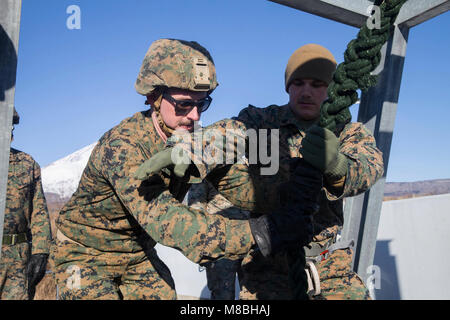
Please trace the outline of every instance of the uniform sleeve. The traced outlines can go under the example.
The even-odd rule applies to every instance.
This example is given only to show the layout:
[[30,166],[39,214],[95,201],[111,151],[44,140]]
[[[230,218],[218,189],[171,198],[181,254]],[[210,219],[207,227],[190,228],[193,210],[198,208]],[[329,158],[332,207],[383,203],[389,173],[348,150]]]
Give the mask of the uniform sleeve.
[[35,161],[33,169],[33,196],[31,209],[32,209],[30,226],[32,237],[32,254],[39,254],[41,253],[48,254],[51,241],[51,227],[49,215],[45,197],[43,190],[41,176],[41,171],[39,166]]
[[140,151],[140,147],[133,145],[128,139],[112,140],[102,153],[103,174],[111,184],[122,203],[144,229],[157,243],[180,250],[187,258],[196,263],[202,263],[222,257],[233,259],[248,252],[254,243],[248,221],[232,220],[216,215],[208,215],[202,210],[197,210],[184,205],[175,198],[166,185],[163,178],[158,175],[153,176],[148,180],[143,182],[134,178],[134,173],[146,159]]
[[[280,196],[278,191],[280,184],[280,174],[279,169],[276,174],[262,174],[264,165],[260,163],[261,158],[251,159],[256,154],[261,155],[261,149],[264,145],[267,149],[269,141],[261,141],[258,129],[273,127],[271,124],[276,123],[277,113],[272,111],[278,109],[278,107],[261,109],[250,105],[248,107],[241,110],[238,116],[229,120],[228,127],[237,128],[238,131],[247,132],[242,136],[251,137],[252,133],[255,142],[246,141],[249,149],[254,148],[253,143],[256,144],[257,151],[252,154],[246,154],[246,161],[222,168],[210,174],[207,178],[220,193],[222,195],[235,206],[245,211],[254,212],[261,214],[270,213],[280,206]],[[268,150],[264,150],[263,153],[267,154]]]
[[213,185],[209,182],[205,180],[201,183],[192,185],[189,190],[188,199],[188,205],[194,208],[200,208],[205,211],[209,214],[218,214],[228,218],[235,219],[239,219],[243,220],[249,218],[249,212],[241,209],[235,206],[216,190]]
[[363,124],[359,123],[349,123],[344,129],[340,135],[340,152],[344,154],[349,161],[347,174],[341,195],[332,194],[331,190],[326,190],[328,200],[335,200],[360,194],[366,191],[376,183],[382,176],[384,172],[382,153],[376,146],[376,142],[373,136]]
[[[220,120],[202,129],[200,138],[196,138],[195,134],[187,134],[169,137],[169,144],[177,149],[176,154],[182,154],[178,150],[183,150],[184,154],[192,161],[199,173],[200,179],[207,179],[228,200],[234,205],[244,210],[255,212],[265,212],[267,202],[271,203],[278,200],[278,192],[268,180],[274,180],[273,176],[261,177],[260,173],[261,169],[260,164],[256,162],[260,159],[253,159],[254,154],[249,155],[247,148],[249,148],[248,138],[252,136],[259,140],[256,128],[261,116],[255,107],[250,107],[243,110],[237,118]],[[266,195],[271,195],[270,200]],[[255,142],[258,147],[259,142]]]
[[174,148],[174,154],[179,155],[179,159],[185,158],[191,161],[198,170],[200,181],[206,178],[207,175],[214,171],[227,166],[227,164],[236,163],[245,163],[246,141],[248,132],[245,124],[240,121],[232,119],[223,119],[212,124],[193,133],[185,131],[180,132],[176,131],[167,141],[167,145]]

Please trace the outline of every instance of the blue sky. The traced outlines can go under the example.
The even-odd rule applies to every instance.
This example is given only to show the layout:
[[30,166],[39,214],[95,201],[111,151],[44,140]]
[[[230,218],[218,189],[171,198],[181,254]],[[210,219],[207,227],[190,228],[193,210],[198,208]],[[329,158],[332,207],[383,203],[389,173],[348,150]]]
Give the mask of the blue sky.
[[[145,109],[144,98],[135,92],[134,83],[145,53],[152,42],[160,38],[177,38],[197,41],[209,50],[214,59],[218,75],[219,86],[212,95],[214,103],[202,117],[203,125],[234,115],[249,104],[260,107],[287,102],[288,97],[284,90],[284,72],[287,61],[292,52],[302,45],[313,42],[326,46],[341,63],[348,42],[357,35],[357,29],[268,1],[260,0],[237,1],[195,0],[156,1],[144,0],[111,1],[101,0],[23,0],[15,104],[21,116],[21,123],[16,128],[13,146],[32,155],[42,167],[98,140],[102,134],[132,114]],[[450,44],[447,33],[450,28],[450,16],[448,12],[413,28],[410,32],[387,177],[387,181],[412,181],[445,178],[450,178],[450,93],[449,84],[450,66],[448,59]],[[69,30],[65,24],[70,15],[65,11],[69,5],[78,5],[81,10],[81,30]],[[352,107],[352,113],[356,122],[357,107]]]

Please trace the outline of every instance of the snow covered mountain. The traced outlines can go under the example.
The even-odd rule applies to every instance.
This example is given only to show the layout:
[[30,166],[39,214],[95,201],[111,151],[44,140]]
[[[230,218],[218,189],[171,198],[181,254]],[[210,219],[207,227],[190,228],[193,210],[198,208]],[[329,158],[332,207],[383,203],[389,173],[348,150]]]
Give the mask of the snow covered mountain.
[[42,181],[45,194],[55,194],[59,196],[60,200],[67,201],[76,190],[83,171],[87,163],[91,153],[97,142],[95,142],[63,158],[58,160],[43,168],[42,169]]

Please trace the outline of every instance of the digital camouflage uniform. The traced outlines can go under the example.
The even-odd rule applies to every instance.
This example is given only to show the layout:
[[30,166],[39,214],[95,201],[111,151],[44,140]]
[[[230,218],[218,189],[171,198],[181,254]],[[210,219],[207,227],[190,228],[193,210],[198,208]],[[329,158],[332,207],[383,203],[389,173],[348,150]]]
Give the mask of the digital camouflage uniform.
[[[266,108],[256,108],[251,106],[241,111],[237,119],[242,127],[256,129],[279,129],[279,146],[280,166],[277,175],[259,175],[259,165],[250,165],[248,169],[243,165],[234,165],[218,180],[212,177],[213,185],[229,200],[235,205],[252,211],[252,215],[271,212],[280,202],[280,195],[278,189],[289,177],[289,163],[291,158],[301,157],[300,150],[302,139],[309,124],[297,120],[287,105],[281,107],[273,105]],[[372,186],[383,174],[382,154],[377,148],[372,134],[360,123],[350,123],[340,131],[340,150],[350,161],[343,189],[335,190],[332,186],[325,184],[320,197],[320,210],[314,217],[314,246],[323,246],[335,237],[343,224],[343,198],[360,194]],[[292,299],[292,294],[289,289],[288,282],[289,267],[285,253],[277,254],[270,258],[264,258],[259,254],[252,252],[245,257],[242,264],[241,292],[240,299]],[[341,249],[333,252],[327,259],[316,264],[321,280],[322,297],[329,299],[365,299],[370,296],[361,279],[350,269],[352,256],[351,249]],[[192,197],[198,196],[199,201],[191,197],[191,203],[211,200],[212,204],[203,205],[216,213],[220,212],[220,204],[224,207],[226,212],[233,212],[228,202],[214,204],[215,196],[207,200],[208,194],[201,196],[202,187],[195,187]],[[220,122],[207,128],[221,127]],[[207,168],[208,172],[212,171],[214,164]],[[252,184],[245,183],[245,179],[252,180]],[[270,149],[270,139],[268,139],[268,149]]]
[[[17,299],[24,300],[28,299],[26,268],[31,254],[48,254],[51,240],[51,233],[49,216],[42,186],[40,167],[31,156],[21,151],[11,148],[10,153],[5,212],[1,261],[0,270],[0,299]],[[17,241],[16,245],[11,243]]]
[[[247,220],[250,216],[250,212],[239,208],[235,206],[216,190],[212,184],[205,179],[202,183],[192,184],[187,195],[187,204],[193,208],[197,208],[211,214],[218,214],[231,219]],[[235,261],[226,260],[228,261],[221,260],[220,265],[215,265],[216,270],[209,265],[206,266],[207,283],[208,287],[211,292],[211,298],[223,300],[234,299],[235,284],[236,272],[239,272],[239,268],[242,258]]]
[[137,113],[123,121],[104,135],[94,149],[83,173],[77,190],[61,211],[57,223],[59,234],[53,254],[60,299],[175,299],[176,295],[170,272],[157,256],[154,247],[156,243],[175,248],[196,264],[222,257],[232,258],[247,253],[254,243],[248,221],[229,220],[217,215],[207,215],[202,211],[188,208],[180,203],[186,191],[175,180],[164,173],[144,182],[134,178],[135,171],[144,161],[163,149],[165,143],[157,133],[152,121],[151,111]]

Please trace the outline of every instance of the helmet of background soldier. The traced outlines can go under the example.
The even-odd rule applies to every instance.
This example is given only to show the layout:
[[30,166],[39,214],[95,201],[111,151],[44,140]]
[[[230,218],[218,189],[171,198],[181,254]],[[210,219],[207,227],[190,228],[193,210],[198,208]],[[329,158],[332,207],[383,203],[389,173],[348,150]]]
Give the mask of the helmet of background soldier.
[[185,89],[192,91],[204,91],[211,92],[218,86],[214,62],[209,52],[202,46],[196,42],[173,39],[159,39],[152,43],[144,58],[142,65],[135,84],[136,91],[140,94],[146,96],[151,94],[155,89],[163,87]]
[[15,108],[14,106],[13,118],[12,121],[13,125],[19,124],[20,120],[20,117]]
[[287,93],[290,85],[295,79],[304,79],[308,78],[321,80],[328,84],[331,82],[337,64],[333,55],[329,50],[322,46],[317,44],[307,44],[297,49],[291,56],[288,61],[285,72],[285,89]]

